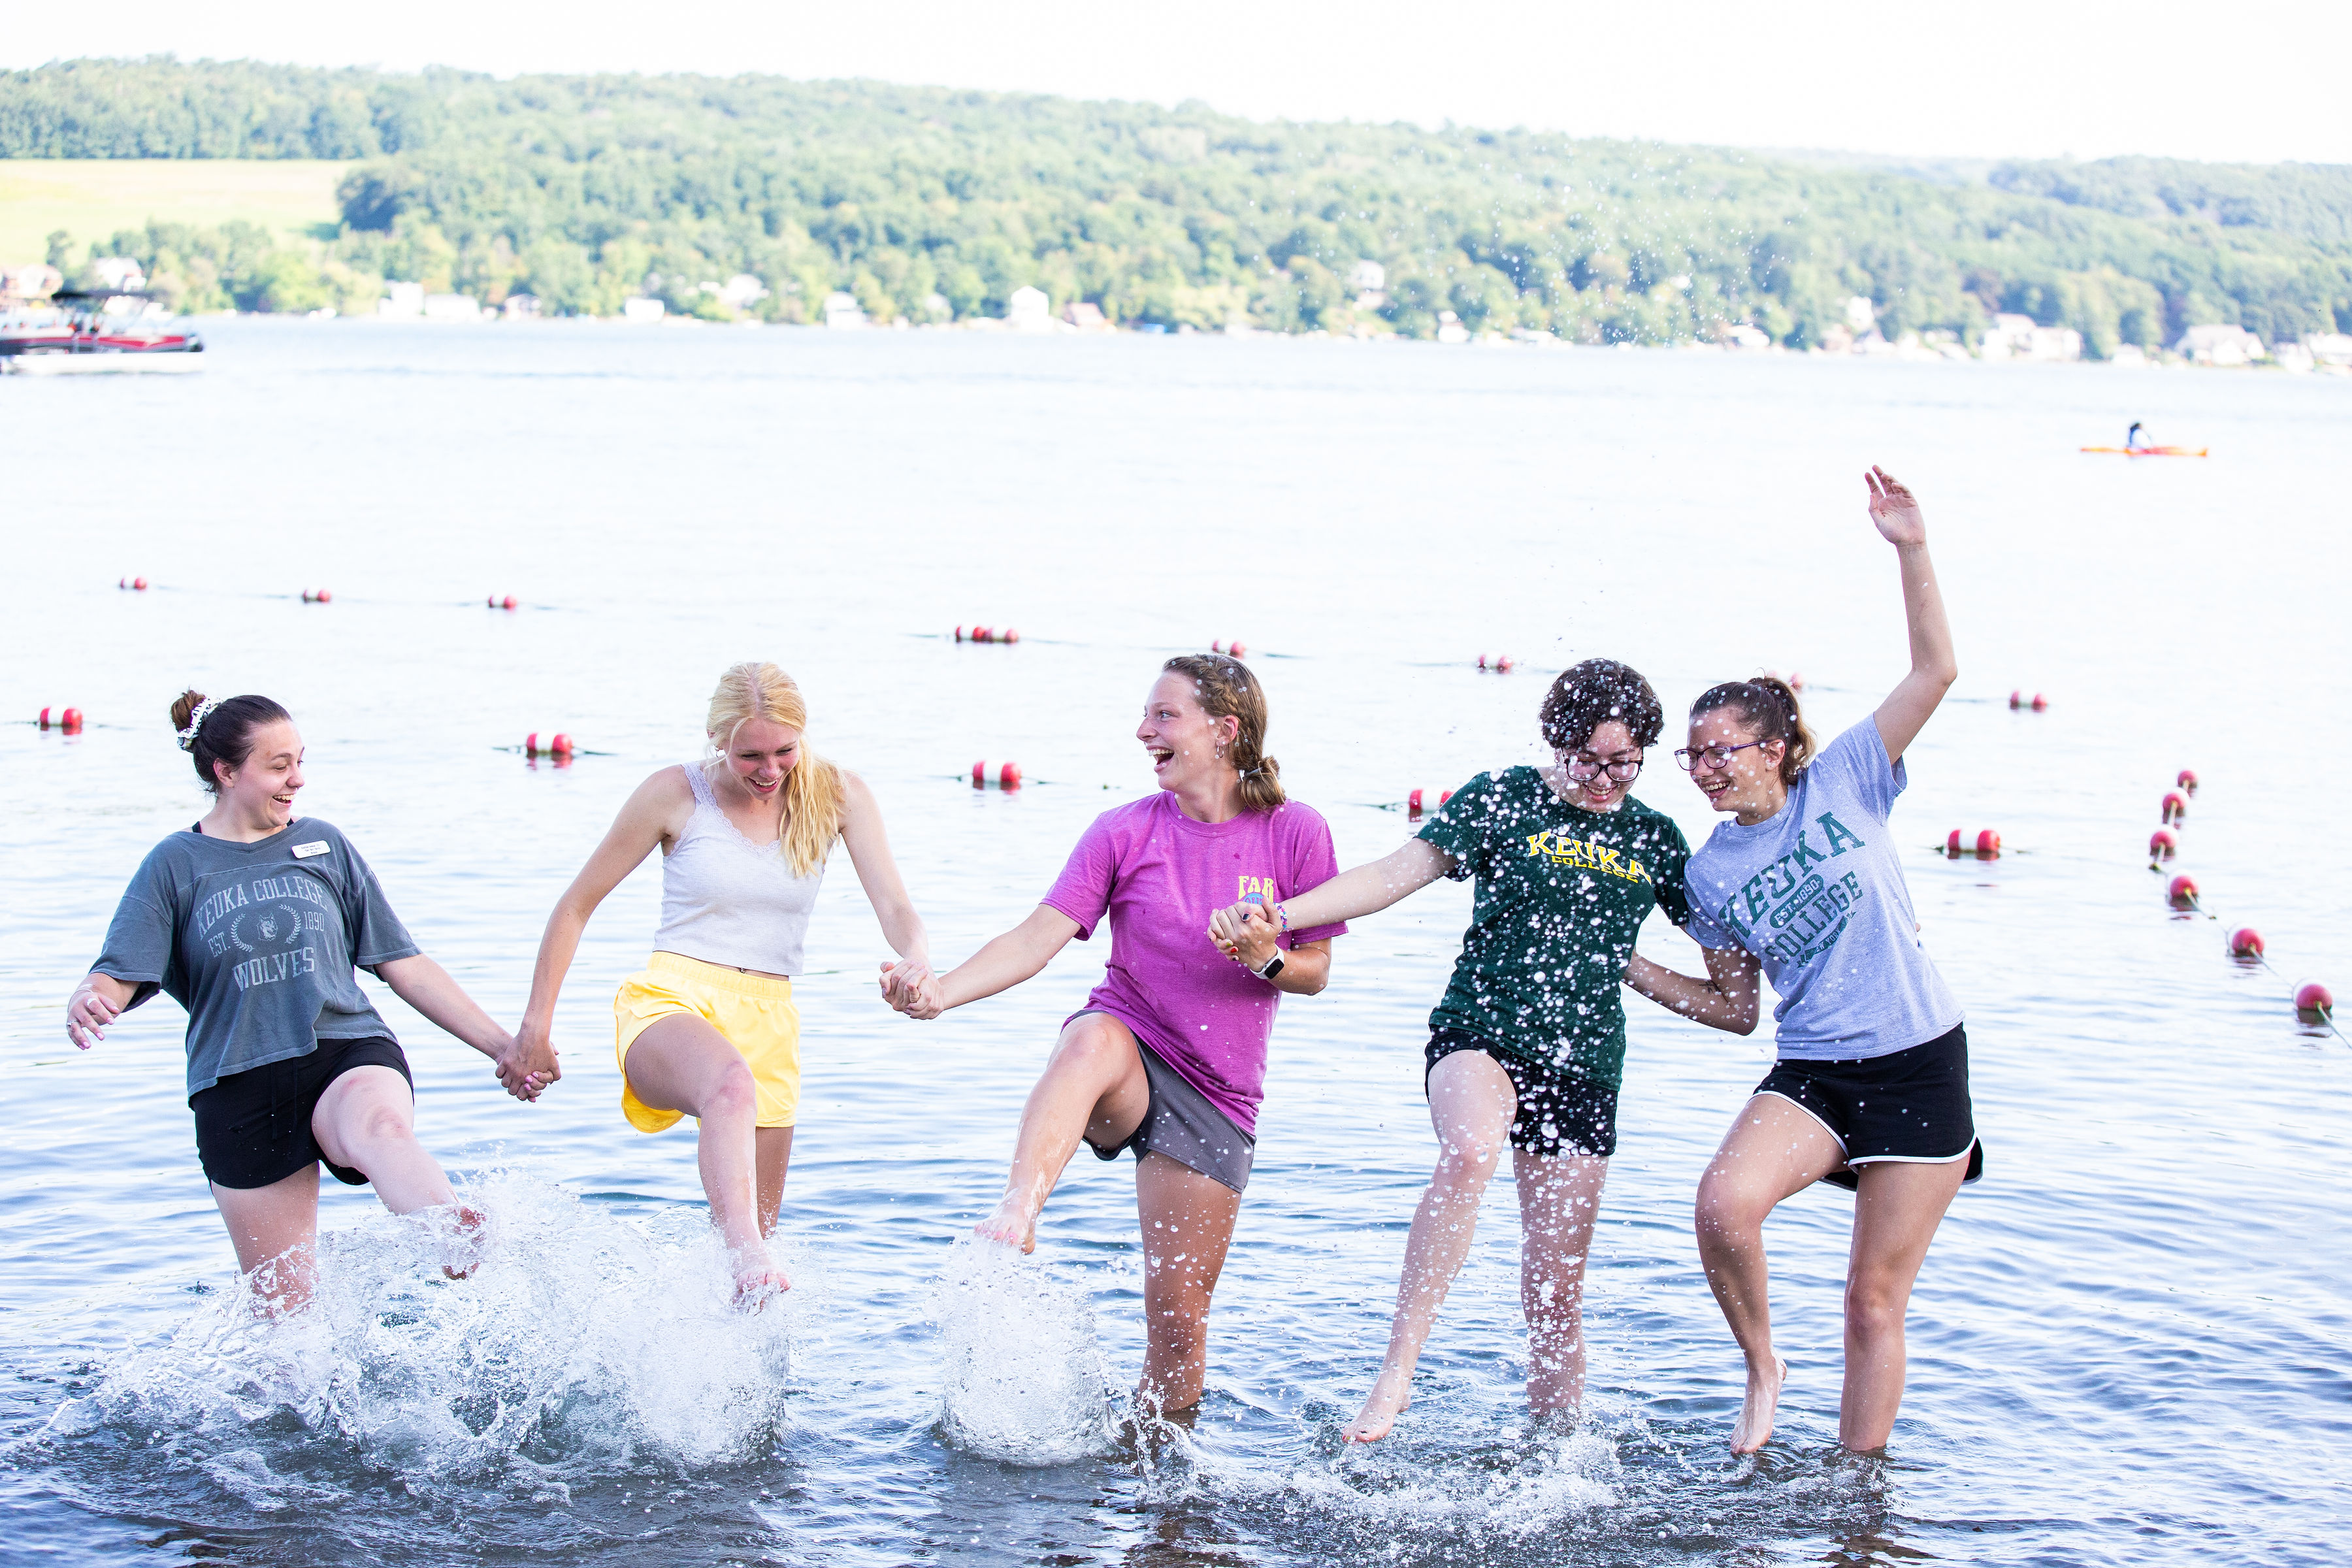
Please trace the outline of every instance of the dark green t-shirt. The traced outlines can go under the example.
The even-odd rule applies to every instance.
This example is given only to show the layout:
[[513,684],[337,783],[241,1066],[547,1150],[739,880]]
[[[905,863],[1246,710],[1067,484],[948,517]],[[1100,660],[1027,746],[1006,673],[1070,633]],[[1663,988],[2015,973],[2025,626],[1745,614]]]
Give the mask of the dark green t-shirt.
[[1654,904],[1679,926],[1690,919],[1684,880],[1689,847],[1674,821],[1629,796],[1615,812],[1593,813],[1560,800],[1536,768],[1520,766],[1474,777],[1423,826],[1418,837],[1453,857],[1454,879],[1475,878],[1475,911],[1447,990],[1430,1020],[1433,1027],[1471,1031],[1515,1055],[1614,1088],[1621,1080],[1625,1047],[1621,981],[1640,927]]

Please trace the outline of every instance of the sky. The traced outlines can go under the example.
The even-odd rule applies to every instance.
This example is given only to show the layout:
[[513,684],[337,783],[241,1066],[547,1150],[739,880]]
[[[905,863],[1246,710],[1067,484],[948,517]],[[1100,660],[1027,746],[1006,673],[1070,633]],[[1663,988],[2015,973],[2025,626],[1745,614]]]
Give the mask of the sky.
[[[1247,118],[1406,120],[1759,147],[1977,158],[2151,154],[2221,161],[2352,162],[2344,74],[2352,55],[2352,4],[2255,0],[2222,6],[2163,0],[1978,0],[1964,5],[1834,0],[1520,5],[1192,0],[1180,6],[1053,0],[895,0],[887,5],[807,5],[801,0],[665,13],[612,0],[514,0],[499,5],[413,0],[395,6],[329,6],[279,0],[193,7],[184,0],[110,0],[101,24],[71,29],[79,52],[414,68],[435,63],[495,72],[635,70],[843,77],[1174,103],[1193,98]],[[27,68],[57,55],[58,32],[26,26],[0,38],[0,65]]]

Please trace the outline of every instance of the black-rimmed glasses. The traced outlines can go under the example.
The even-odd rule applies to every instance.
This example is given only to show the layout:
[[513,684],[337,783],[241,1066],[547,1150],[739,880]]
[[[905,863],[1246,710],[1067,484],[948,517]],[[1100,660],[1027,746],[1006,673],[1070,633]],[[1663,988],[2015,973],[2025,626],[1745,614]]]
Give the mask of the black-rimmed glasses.
[[1615,782],[1630,783],[1640,774],[1644,760],[1640,756],[1605,760],[1588,756],[1572,756],[1562,758],[1562,765],[1569,778],[1579,783],[1589,781],[1604,772]]
[[1730,746],[1713,744],[1696,749],[1686,748],[1677,750],[1673,753],[1678,765],[1686,772],[1699,772],[1702,760],[1707,770],[1719,770],[1727,766],[1732,755],[1738,752],[1768,743],[1762,741]]

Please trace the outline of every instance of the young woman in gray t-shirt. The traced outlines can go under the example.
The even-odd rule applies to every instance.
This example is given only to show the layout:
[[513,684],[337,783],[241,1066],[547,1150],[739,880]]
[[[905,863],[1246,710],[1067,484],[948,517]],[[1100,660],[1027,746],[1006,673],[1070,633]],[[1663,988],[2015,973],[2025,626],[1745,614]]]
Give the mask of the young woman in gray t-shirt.
[[1635,956],[1624,978],[1640,994],[1711,1026],[1746,1035],[1757,1025],[1759,967],[1778,992],[1776,1063],[1727,1133],[1696,1195],[1696,1236],[1711,1288],[1748,1361],[1747,1395],[1731,1447],[1750,1453],[1769,1439],[1787,1367],[1773,1347],[1762,1225],[1778,1203],[1823,1179],[1858,1191],[1845,1306],[1841,1444],[1858,1452],[1882,1449],[1890,1435],[1905,1383],[1904,1319],[1915,1279],[1951,1197],[1982,1169],[1969,1093],[1962,1014],[1925,952],[1885,817],[1906,782],[1902,758],[1957,676],[1951,640],[1916,500],[1893,478],[1875,468],[1867,478],[1872,521],[1898,552],[1913,668],[1873,715],[1815,755],[1791,689],[1776,679],[1724,683],[1697,700],[1680,761],[1724,821],[1688,862],[1689,931],[1706,951],[1708,980],[1685,977]]
[[190,690],[173,705],[173,724],[214,805],[201,819],[151,850],[120,901],[100,955],[68,1003],[68,1035],[86,1050],[124,1013],[162,991],[188,1009],[186,1085],[200,1160],[245,1275],[266,1310],[283,1313],[305,1306],[311,1296],[320,1163],[344,1184],[370,1184],[393,1213],[426,1215],[451,1244],[446,1270],[455,1278],[469,1271],[482,1215],[458,1201],[442,1170],[414,1135],[414,1094],[406,1056],[354,979],[365,967],[427,1019],[491,1058],[510,1094],[531,1100],[546,1083],[520,1058],[514,1040],[409,936],[360,853],[334,826],[294,811],[304,781],[302,740],[286,710],[267,698],[247,695],[215,703]]

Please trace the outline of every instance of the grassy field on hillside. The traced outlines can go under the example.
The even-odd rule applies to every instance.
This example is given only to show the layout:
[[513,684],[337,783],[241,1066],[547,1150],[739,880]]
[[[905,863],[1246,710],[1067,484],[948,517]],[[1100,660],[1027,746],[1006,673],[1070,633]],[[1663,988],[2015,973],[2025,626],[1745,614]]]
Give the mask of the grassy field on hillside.
[[89,244],[155,219],[211,226],[233,220],[252,222],[290,237],[338,220],[334,187],[351,164],[339,161],[184,159],[38,160],[0,159],[0,265],[43,260],[48,234],[62,227],[71,233],[77,260],[86,254]]

